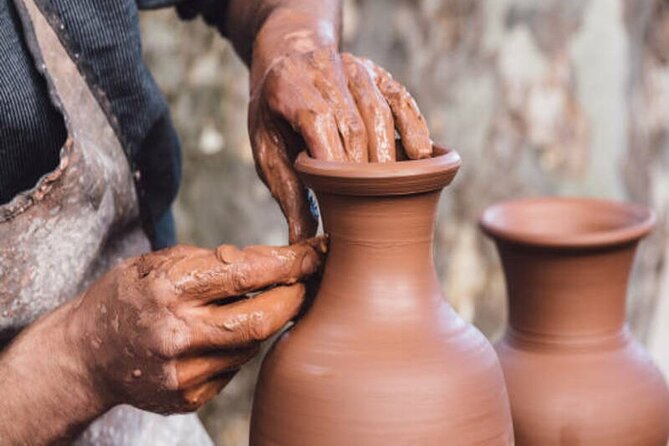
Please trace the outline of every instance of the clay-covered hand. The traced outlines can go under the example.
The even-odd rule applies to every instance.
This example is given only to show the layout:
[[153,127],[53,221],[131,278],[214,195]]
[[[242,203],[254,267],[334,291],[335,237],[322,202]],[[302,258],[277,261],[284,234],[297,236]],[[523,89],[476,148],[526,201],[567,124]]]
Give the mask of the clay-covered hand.
[[258,351],[259,343],[274,334],[299,312],[306,289],[299,281],[317,270],[326,247],[324,238],[315,238],[287,247],[256,246],[240,249],[227,245],[214,250],[185,246],[179,246],[128,260],[112,270],[73,303],[69,322],[70,338],[77,343],[95,387],[107,406],[124,403],[159,413],[174,413],[194,410],[217,394],[230,380],[238,369]]
[[[288,219],[290,240],[295,241],[313,234],[315,224],[310,214],[305,191],[293,170],[292,164],[299,151],[306,147],[312,156],[319,159],[361,162],[386,162],[401,158],[419,159],[431,156],[432,145],[426,123],[411,95],[383,69],[372,62],[346,53],[339,54],[335,28],[326,22],[318,21],[308,14],[280,11],[271,15],[256,36],[251,65],[251,99],[249,109],[249,128],[257,169]],[[395,142],[396,129],[401,139],[403,150],[399,154]]]

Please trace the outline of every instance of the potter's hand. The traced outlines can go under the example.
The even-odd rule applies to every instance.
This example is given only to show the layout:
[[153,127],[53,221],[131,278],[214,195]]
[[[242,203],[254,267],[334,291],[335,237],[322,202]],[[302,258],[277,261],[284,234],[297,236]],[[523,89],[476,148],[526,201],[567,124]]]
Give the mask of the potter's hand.
[[[237,369],[257,351],[259,343],[276,332],[297,313],[304,295],[304,286],[298,282],[317,269],[325,249],[325,240],[319,237],[288,247],[255,246],[240,250],[231,246],[221,246],[216,251],[188,246],[180,246],[128,260],[113,269],[81,295],[42,317],[24,330],[0,353],[0,444],[67,444],[95,419],[116,404],[124,403],[161,413],[192,411],[215,395],[231,378]],[[251,299],[244,295],[261,291]]]
[[[297,313],[303,301],[305,287],[297,282],[317,270],[326,242],[319,237],[288,247],[255,246],[241,250],[229,245],[220,246],[216,251],[188,246],[180,246],[146,255],[127,261],[110,272],[75,302],[72,315],[73,327],[96,385],[110,404],[126,403],[162,414],[194,410],[217,394],[230,380],[238,369],[258,351],[259,343],[276,333]],[[251,298],[243,296],[278,285]]]
[[[251,100],[249,108],[249,128],[257,169],[281,207],[289,222],[290,240],[295,241],[313,234],[315,228],[307,203],[305,192],[291,166],[297,154],[305,145],[313,157],[328,160],[346,160],[358,162],[384,162],[406,157],[416,159],[431,156],[432,147],[426,123],[411,95],[384,70],[368,60],[338,51],[336,33],[332,25],[308,14],[279,10],[271,15],[257,34],[251,62]],[[395,142],[396,128],[402,140],[403,153],[398,154]]]

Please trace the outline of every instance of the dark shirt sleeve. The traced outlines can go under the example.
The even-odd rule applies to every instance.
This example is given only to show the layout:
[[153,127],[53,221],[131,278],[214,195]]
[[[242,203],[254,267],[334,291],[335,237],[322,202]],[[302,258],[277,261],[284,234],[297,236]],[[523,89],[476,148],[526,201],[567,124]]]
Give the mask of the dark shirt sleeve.
[[175,7],[180,18],[187,20],[191,20],[201,16],[207,24],[216,27],[225,37],[227,34],[227,15],[229,0],[136,0],[138,5],[139,9],[155,9],[173,6]]
[[182,0],[136,0],[136,2],[138,9],[143,10],[157,9],[175,6],[177,4]]

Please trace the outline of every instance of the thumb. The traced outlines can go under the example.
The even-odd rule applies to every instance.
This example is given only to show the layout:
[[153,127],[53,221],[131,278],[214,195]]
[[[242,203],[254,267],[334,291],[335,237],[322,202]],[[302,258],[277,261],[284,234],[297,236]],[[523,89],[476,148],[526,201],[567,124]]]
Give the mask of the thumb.
[[262,118],[250,116],[251,140],[257,172],[279,205],[288,222],[289,230],[289,243],[295,243],[313,236],[317,229],[317,222],[311,212],[306,189],[294,171],[286,149],[285,141],[280,132],[272,130]]

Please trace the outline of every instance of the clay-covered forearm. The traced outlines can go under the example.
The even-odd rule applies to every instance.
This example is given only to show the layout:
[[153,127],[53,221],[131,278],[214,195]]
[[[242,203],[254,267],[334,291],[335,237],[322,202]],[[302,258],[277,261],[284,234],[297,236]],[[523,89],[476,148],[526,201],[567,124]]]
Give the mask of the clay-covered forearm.
[[[249,65],[253,57],[253,50],[259,45],[256,39],[265,38],[270,47],[279,47],[284,42],[300,38],[303,33],[306,41],[313,37],[327,40],[326,44],[337,44],[339,40],[341,24],[341,0],[230,0],[228,19],[228,35],[242,59]],[[264,27],[264,32],[260,34]]]
[[68,336],[69,303],[35,322],[15,339],[0,355],[0,443],[5,444],[67,444],[98,416],[108,409],[96,393],[85,366]]
[[254,246],[241,249],[225,244],[214,250],[182,245],[128,259],[113,268],[81,295],[32,324],[0,353],[0,444],[24,445],[67,444],[96,418],[115,405],[124,404],[162,414],[193,411],[219,393],[241,366],[257,353],[260,343],[275,334],[299,313],[307,291],[301,282],[316,272],[326,251],[325,238],[314,238],[295,245],[280,247]]
[[280,43],[286,35],[292,32],[311,32],[338,43],[341,25],[341,0],[183,0],[177,7],[180,16],[185,19],[191,19],[200,16],[209,24],[217,27],[222,34],[231,40],[237,52],[247,65],[251,64],[254,43],[260,31],[266,23],[271,22],[273,30],[270,34],[273,43]]

